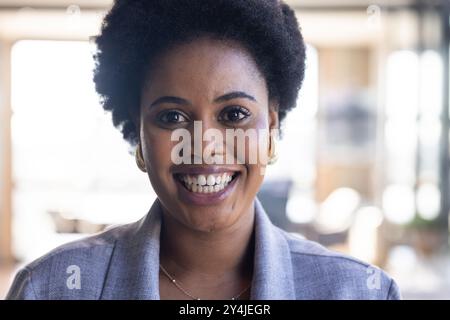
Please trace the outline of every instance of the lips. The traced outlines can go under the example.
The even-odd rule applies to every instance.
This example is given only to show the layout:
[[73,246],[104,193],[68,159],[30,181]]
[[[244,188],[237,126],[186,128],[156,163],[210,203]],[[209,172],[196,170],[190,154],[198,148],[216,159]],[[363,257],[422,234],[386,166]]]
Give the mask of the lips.
[[176,182],[180,199],[184,202],[196,205],[214,205],[228,197],[233,191],[242,172],[236,168],[211,166],[203,166],[203,167],[189,165],[191,166],[177,166],[172,169],[173,176]]

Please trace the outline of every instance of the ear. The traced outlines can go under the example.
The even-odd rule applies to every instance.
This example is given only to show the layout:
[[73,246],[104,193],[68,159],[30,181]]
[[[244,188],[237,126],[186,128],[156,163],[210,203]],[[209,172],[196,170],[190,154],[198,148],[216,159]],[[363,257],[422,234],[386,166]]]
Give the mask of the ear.
[[279,129],[279,114],[278,116],[279,105],[277,101],[275,100],[271,100],[269,103],[269,115],[268,113],[269,119],[269,129]]

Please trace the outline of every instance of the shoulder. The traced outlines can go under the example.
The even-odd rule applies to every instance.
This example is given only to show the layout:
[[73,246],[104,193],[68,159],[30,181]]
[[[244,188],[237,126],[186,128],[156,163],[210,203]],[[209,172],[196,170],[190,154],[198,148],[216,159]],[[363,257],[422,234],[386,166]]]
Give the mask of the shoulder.
[[311,299],[400,299],[400,294],[398,286],[392,278],[385,272],[379,268],[344,254],[332,251],[315,242],[307,240],[296,235],[289,233],[277,228],[280,233],[287,240],[290,251],[294,276],[295,285],[301,286],[297,291],[307,295]]
[[[62,245],[22,268],[15,277],[6,299],[69,299],[73,298],[92,299],[97,299],[101,294],[103,283],[116,242],[119,239],[128,237],[136,228],[136,223],[111,228],[96,235]],[[82,273],[84,282],[89,283],[89,290],[83,289],[83,297],[78,296],[81,290],[77,290]]]

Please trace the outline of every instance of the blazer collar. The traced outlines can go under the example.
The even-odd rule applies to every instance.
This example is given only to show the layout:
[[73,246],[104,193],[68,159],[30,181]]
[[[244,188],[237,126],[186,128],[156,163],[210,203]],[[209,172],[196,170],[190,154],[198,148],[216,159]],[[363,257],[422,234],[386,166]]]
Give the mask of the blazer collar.
[[[101,297],[103,299],[146,299],[159,300],[159,259],[161,220],[162,213],[160,201],[156,199],[149,212],[143,219],[132,225],[127,234],[117,240],[112,254]],[[255,198],[255,246],[254,269],[251,292],[251,300],[282,299],[295,299],[294,285],[292,267],[289,247],[286,239],[279,230],[270,221],[259,200]]]
[[160,248],[161,210],[158,198],[153,204],[148,214],[136,223],[131,225],[131,230],[117,240],[115,245],[101,298],[109,300],[114,299],[155,300],[159,300],[159,256]]
[[283,235],[281,230],[274,226],[267,215],[259,200],[256,197],[255,202],[255,248],[254,269],[251,294],[251,300],[286,300],[295,299],[295,292],[293,274],[290,250],[286,239]]

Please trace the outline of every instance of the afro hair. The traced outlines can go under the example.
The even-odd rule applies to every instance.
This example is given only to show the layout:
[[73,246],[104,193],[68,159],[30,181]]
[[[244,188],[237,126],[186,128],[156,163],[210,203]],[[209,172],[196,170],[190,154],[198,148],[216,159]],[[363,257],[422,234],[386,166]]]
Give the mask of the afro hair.
[[124,138],[132,145],[136,145],[138,141],[138,130],[133,120],[133,114],[137,114],[140,103],[140,97],[147,67],[156,56],[173,45],[192,40],[204,34],[212,35],[220,39],[236,41],[249,51],[266,80],[270,98],[277,101],[280,122],[284,119],[288,111],[296,106],[297,97],[304,77],[305,67],[305,44],[294,11],[286,4],[279,0],[117,0],[104,19],[100,34],[95,39],[97,50],[94,56],[95,61],[94,80],[104,110],[112,112],[113,123],[121,132]]

